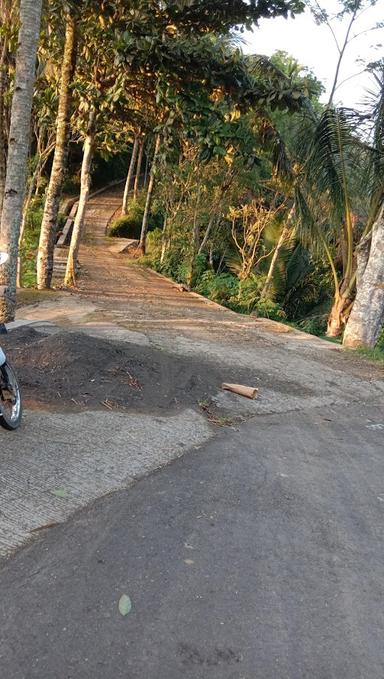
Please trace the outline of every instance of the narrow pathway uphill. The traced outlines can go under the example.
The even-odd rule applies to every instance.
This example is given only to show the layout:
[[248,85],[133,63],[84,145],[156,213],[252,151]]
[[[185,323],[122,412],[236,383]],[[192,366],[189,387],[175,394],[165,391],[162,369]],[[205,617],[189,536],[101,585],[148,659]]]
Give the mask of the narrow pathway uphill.
[[97,310],[113,320],[121,320],[126,324],[148,327],[166,323],[176,328],[186,324],[201,325],[212,322],[213,317],[219,322],[228,323],[228,313],[238,323],[238,318],[222,307],[211,303],[198,295],[181,293],[175,284],[147,268],[128,261],[126,254],[116,254],[115,249],[119,239],[106,238],[106,230],[109,221],[121,205],[122,199],[121,189],[117,187],[112,190],[96,197],[90,201],[86,217],[85,230],[85,241],[81,248],[80,257],[84,275],[79,278],[77,292],[83,301],[88,299],[97,306]]

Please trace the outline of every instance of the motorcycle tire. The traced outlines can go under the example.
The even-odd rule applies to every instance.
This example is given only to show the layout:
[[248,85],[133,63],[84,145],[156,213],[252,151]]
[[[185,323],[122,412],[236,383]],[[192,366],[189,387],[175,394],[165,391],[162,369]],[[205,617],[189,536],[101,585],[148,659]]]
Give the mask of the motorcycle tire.
[[12,367],[6,361],[0,368],[0,425],[9,430],[14,430],[18,428],[21,422],[22,412],[21,393],[15,373]]

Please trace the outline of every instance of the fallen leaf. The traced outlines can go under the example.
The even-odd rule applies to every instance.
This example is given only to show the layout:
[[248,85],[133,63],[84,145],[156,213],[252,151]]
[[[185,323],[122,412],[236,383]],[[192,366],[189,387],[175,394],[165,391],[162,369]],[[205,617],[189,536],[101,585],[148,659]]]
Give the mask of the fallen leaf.
[[132,604],[131,600],[129,596],[125,594],[123,594],[120,598],[118,605],[118,608],[121,615],[124,616],[128,615],[131,612],[132,608]]
[[50,491],[51,493],[57,497],[61,498],[65,498],[68,497],[68,491],[64,488],[58,488]]

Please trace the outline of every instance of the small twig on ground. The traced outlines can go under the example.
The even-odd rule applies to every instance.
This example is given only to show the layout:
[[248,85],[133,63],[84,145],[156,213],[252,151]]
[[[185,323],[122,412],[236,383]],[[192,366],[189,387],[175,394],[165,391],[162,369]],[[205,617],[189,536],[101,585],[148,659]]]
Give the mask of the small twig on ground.
[[34,528],[29,531],[31,533],[39,532],[40,531],[58,526],[60,524],[57,522],[52,522],[41,526]]
[[102,402],[102,406],[103,405],[110,410],[112,410],[114,405],[113,402],[108,399],[106,399],[106,400]]
[[142,387],[140,383],[137,378],[136,378],[129,373],[129,371],[125,371],[128,378],[128,383],[131,387],[140,391],[142,390]]
[[209,402],[203,401],[199,402],[199,406],[204,413],[206,414],[208,421],[217,426],[228,426],[232,425],[232,419],[228,416],[219,416],[212,412]]
[[127,384],[133,388],[142,391],[142,386],[137,378],[132,375],[128,370],[122,367],[117,367],[115,368],[111,368],[108,372],[115,376],[122,374],[124,375],[124,380]]

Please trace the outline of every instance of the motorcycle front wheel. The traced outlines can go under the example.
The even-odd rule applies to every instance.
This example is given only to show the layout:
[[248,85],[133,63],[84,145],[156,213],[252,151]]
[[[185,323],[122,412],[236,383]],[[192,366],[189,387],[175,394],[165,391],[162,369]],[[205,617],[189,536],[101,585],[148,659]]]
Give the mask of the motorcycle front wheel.
[[10,365],[6,361],[0,368],[0,425],[9,430],[13,430],[17,429],[21,422],[22,410],[20,389],[14,371]]

